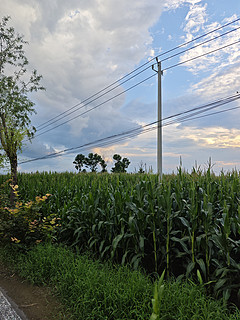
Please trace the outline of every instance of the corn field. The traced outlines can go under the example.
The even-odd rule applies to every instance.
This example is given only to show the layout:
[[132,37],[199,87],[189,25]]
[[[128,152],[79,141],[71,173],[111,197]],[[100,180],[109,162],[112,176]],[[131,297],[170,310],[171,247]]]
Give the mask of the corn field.
[[[19,187],[22,198],[30,200],[36,196],[48,193],[53,195],[43,207],[43,216],[55,212],[61,219],[61,226],[57,235],[58,241],[73,247],[77,247],[82,252],[91,252],[94,256],[103,260],[110,260],[115,263],[128,264],[135,269],[139,267],[143,268],[149,273],[156,273],[160,274],[165,270],[167,276],[183,277],[192,277],[203,283],[208,284],[216,295],[222,296],[227,300],[231,297],[236,303],[240,295],[240,174],[235,171],[217,176],[209,171],[203,172],[199,170],[188,173],[179,168],[177,174],[165,175],[159,184],[157,175],[133,174],[95,174],[49,173],[19,174]],[[0,176],[0,183],[7,177]]]

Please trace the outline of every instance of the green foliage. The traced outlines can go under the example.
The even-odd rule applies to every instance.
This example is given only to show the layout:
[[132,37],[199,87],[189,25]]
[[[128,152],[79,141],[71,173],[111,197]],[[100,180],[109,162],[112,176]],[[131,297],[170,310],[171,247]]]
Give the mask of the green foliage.
[[102,169],[101,173],[102,172],[107,172],[106,168],[107,166],[107,165],[104,159],[102,159],[102,157],[96,153],[94,154],[89,152],[88,157],[86,157],[82,154],[78,154],[75,158],[73,164],[75,164],[75,168],[80,172],[81,172],[84,165],[90,168],[91,172],[97,172],[97,166],[100,165]]
[[15,264],[21,276],[28,279],[35,284],[50,284],[56,288],[58,295],[71,313],[78,319],[96,319],[100,320],[111,319],[120,319],[124,320],[133,319],[147,319],[150,313],[151,308],[150,304],[152,291],[152,283],[138,271],[132,271],[126,267],[114,267],[107,263],[103,264],[97,261],[93,261],[86,256],[75,255],[69,250],[59,247],[48,245],[44,246],[40,245],[25,255],[18,258]]
[[102,169],[101,171],[102,173],[106,173],[107,171],[106,166],[107,168],[107,165],[104,159],[101,158],[99,162],[100,165]]
[[1,193],[0,198],[1,202],[0,213],[0,244],[3,245],[10,244],[18,247],[22,249],[26,249],[29,246],[40,243],[40,242],[54,238],[55,230],[59,225],[60,218],[58,218],[53,214],[49,214],[48,216],[44,216],[41,211],[42,205],[51,195],[49,193],[42,197],[36,196],[35,200],[33,201],[24,202],[19,199],[18,190],[18,186],[10,184],[17,199],[14,207],[8,207],[9,199],[6,192],[6,185],[11,181],[6,181],[6,183],[0,186]]
[[240,175],[235,171],[226,175],[215,176],[209,172],[194,171],[191,175],[179,169],[178,175],[164,175],[160,185],[156,175],[139,174],[134,175],[120,174],[110,174],[102,175],[63,173],[21,174],[18,178],[22,186],[21,191],[22,198],[33,199],[36,195],[48,192],[54,195],[41,207],[46,216],[53,212],[61,218],[61,227],[58,240],[73,247],[78,247],[81,252],[89,251],[97,257],[103,260],[110,260],[116,263],[129,264],[135,269],[141,266],[149,272],[156,272],[161,273],[165,268],[167,277],[173,275],[177,276],[192,277],[206,286],[208,291],[219,297],[223,297],[237,304],[240,286],[239,267],[240,245]]
[[209,297],[207,297],[203,287],[194,284],[188,281],[173,281],[163,282],[162,276],[155,285],[155,289],[153,303],[153,312],[150,320],[176,320],[174,319],[183,320],[236,320],[240,318],[240,311],[236,309],[234,313],[230,313],[222,301],[216,301]]
[[72,163],[75,165],[76,171],[77,169],[80,173],[81,172],[83,165],[84,167],[85,156],[82,154],[78,154],[75,158],[74,162]]
[[6,156],[4,153],[0,153],[0,168],[4,168],[6,165],[6,159],[7,161]]
[[[14,28],[8,26],[8,24],[10,17],[3,17],[0,23],[0,40],[1,44],[0,49],[0,148],[9,162],[11,167],[11,174],[14,184],[17,184],[17,152],[21,151],[24,138],[31,138],[35,132],[35,128],[31,126],[30,115],[34,112],[34,104],[29,98],[29,93],[34,91],[43,90],[44,88],[40,85],[41,77],[34,69],[30,76],[29,76],[27,68],[28,62],[23,48],[26,43],[20,35],[16,34]],[[14,194],[11,192],[11,205],[13,205],[14,199]]]
[[114,173],[122,173],[126,172],[126,170],[130,164],[130,162],[128,158],[123,158],[122,160],[122,157],[118,154],[114,154],[113,156],[113,160],[115,160],[115,164],[111,171]]
[[[112,266],[108,263],[102,263],[95,261],[84,255],[75,254],[68,249],[61,247],[47,244],[37,246],[23,255],[14,253],[8,250],[0,251],[0,258],[13,264],[15,269],[21,276],[38,285],[45,284],[55,288],[57,294],[65,305],[68,312],[72,314],[75,319],[94,319],[103,320],[107,319],[118,320],[140,319],[145,320],[150,318],[151,312],[151,298],[154,290],[153,285],[149,278],[145,276],[139,271],[133,271],[126,267],[116,267]],[[206,296],[203,287],[195,285],[188,281],[163,281],[164,273],[155,286],[154,299],[154,312],[151,319],[166,320],[238,320],[240,315],[239,311],[232,309],[232,315],[220,301],[216,301]]]
[[164,282],[165,269],[157,283],[155,283],[154,294],[154,296],[152,300],[153,310],[150,320],[155,320],[159,319],[159,317],[161,310],[161,302],[163,298],[164,290],[164,285],[163,280]]
[[102,159],[102,157],[96,153],[95,154],[91,153],[89,153],[87,158],[85,158],[85,165],[90,168],[91,172],[96,172],[97,170],[97,166],[100,162]]
[[141,161],[139,165],[139,168],[138,173],[144,174],[144,172],[145,174],[147,170],[146,169],[146,162],[145,164]]

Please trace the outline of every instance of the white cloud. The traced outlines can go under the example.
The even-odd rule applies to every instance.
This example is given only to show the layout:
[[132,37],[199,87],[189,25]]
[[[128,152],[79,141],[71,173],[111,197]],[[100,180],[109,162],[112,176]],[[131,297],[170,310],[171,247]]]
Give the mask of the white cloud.
[[203,5],[197,5],[198,2],[194,1],[190,6],[190,8],[185,18],[186,24],[183,30],[187,32],[187,37],[188,39],[193,37],[192,33],[193,34],[199,32],[200,29],[203,28],[204,24],[205,23],[207,19],[207,15],[206,11],[207,7],[207,4]]
[[[10,24],[14,26],[17,32],[24,34],[24,38],[29,41],[29,46],[25,49],[32,69],[36,68],[43,77],[43,83],[46,88],[46,92],[33,95],[38,115],[33,117],[33,124],[37,126],[45,121],[90,96],[133,69],[142,59],[155,56],[152,46],[153,37],[148,29],[158,20],[166,1],[157,2],[153,0],[140,0],[136,2],[108,0],[104,1],[94,0],[83,1],[73,0],[68,1],[60,0],[40,0],[3,0],[0,4],[1,15],[10,15],[12,19]],[[40,137],[37,143],[32,145],[23,153],[23,157],[45,155],[47,151],[44,143],[50,145],[54,150],[61,145],[68,147],[79,145],[131,128],[134,124],[120,109],[125,100],[125,93],[96,110]],[[121,87],[116,89],[111,93],[72,114],[71,118],[101,103],[105,100],[123,91]],[[69,118],[65,116],[61,121],[54,124],[55,126]]]
[[221,169],[222,168],[227,167],[228,170],[229,167],[233,169],[234,168],[236,168],[240,166],[240,161],[215,161],[215,165],[219,168]]
[[228,148],[240,148],[240,130],[235,128],[229,129],[222,127],[209,127],[201,128],[189,127],[185,127],[183,130],[184,137],[188,139],[192,140],[200,146],[207,148],[225,149]]
[[[225,67],[235,63],[239,61],[240,51],[240,42],[219,50],[218,49],[232,43],[239,41],[240,29],[218,38],[216,40],[210,41],[187,52],[180,56],[180,62],[186,61],[213,51],[215,52],[193,60],[188,62],[185,64],[190,72],[197,74],[215,69],[220,70]],[[202,5],[200,4],[191,6],[185,19],[186,23],[183,30],[186,32],[185,40],[189,41],[201,34],[207,33],[219,27],[236,19],[236,15],[224,19],[222,23],[216,22],[208,22],[207,5]],[[238,20],[234,25],[212,33],[200,40],[195,44],[204,42],[208,40],[211,40],[232,29],[240,27],[240,23]]]
[[[11,24],[15,26],[17,31],[26,34],[30,42],[27,53],[31,66],[36,68],[43,77],[43,81],[46,88],[46,93],[37,95],[38,114],[37,118],[40,124],[45,120],[40,118],[53,116],[78,102],[83,100],[128,72],[144,58],[152,57],[155,53],[151,46],[153,38],[148,29],[158,20],[161,14],[165,1],[158,3],[153,0],[141,0],[137,2],[107,0],[103,2],[96,0],[81,2],[74,0],[68,1],[24,0],[1,1],[0,8],[2,14],[12,16]],[[117,111],[121,106],[125,99],[124,95],[105,105],[97,115],[99,124],[102,120],[106,128],[120,118],[124,123],[124,119]],[[82,132],[82,128],[92,127],[92,117],[86,117],[78,127],[75,122],[70,122],[71,132],[76,135]],[[89,104],[89,108],[104,101],[100,99],[95,103]],[[112,92],[117,95],[123,89],[119,88]],[[50,135],[43,138],[49,143]],[[108,118],[110,123],[105,123]],[[107,94],[106,99],[111,96]]]
[[168,10],[174,10],[181,6],[185,4],[189,4],[193,5],[198,3],[202,1],[203,0],[169,0],[165,2],[165,9]]
[[236,62],[236,64],[229,67],[224,68],[223,70],[214,72],[208,76],[204,78],[197,83],[192,86],[192,90],[207,100],[210,96],[211,99],[219,97],[225,97],[230,94],[230,95],[234,95],[237,91],[240,92],[240,64]]

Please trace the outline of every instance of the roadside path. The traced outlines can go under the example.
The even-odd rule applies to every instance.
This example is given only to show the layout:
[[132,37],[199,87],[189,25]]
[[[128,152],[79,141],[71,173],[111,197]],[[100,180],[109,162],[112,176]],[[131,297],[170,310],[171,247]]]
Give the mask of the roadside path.
[[71,315],[67,314],[64,310],[58,298],[52,294],[51,289],[45,286],[35,286],[21,278],[10,269],[5,266],[0,259],[0,320],[47,320],[70,319]]
[[24,314],[17,306],[7,295],[5,291],[1,288],[0,289],[0,320],[27,320],[26,316]]

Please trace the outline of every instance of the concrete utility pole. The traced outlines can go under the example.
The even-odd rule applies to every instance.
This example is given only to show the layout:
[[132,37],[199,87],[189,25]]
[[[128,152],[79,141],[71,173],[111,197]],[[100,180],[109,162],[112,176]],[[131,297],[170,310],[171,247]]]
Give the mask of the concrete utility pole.
[[162,73],[163,75],[161,68],[161,60],[160,62],[156,56],[157,66],[157,70],[154,69],[154,64],[152,67],[153,70],[158,73],[158,121],[157,140],[157,172],[159,176],[159,180],[163,179],[162,178],[162,96],[161,81]]

